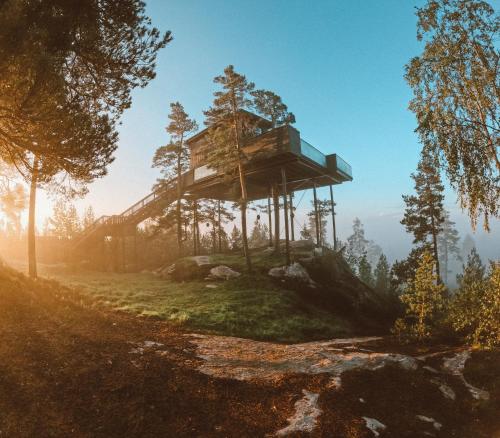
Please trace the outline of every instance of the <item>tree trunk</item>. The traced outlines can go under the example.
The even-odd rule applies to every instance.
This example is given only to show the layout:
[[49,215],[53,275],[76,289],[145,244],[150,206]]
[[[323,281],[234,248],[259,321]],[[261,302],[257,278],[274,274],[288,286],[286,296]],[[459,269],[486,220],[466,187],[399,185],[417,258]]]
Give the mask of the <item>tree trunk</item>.
[[242,240],[245,259],[246,259],[247,271],[250,272],[252,271],[252,266],[251,261],[248,244],[247,225],[247,219],[246,215],[247,205],[247,195],[246,184],[242,167],[241,162],[238,166],[241,189],[242,200],[240,208],[241,213],[242,233]]
[[193,250],[194,256],[198,255],[197,252],[198,249],[197,244],[197,200],[193,201],[193,229],[192,233],[193,243]]
[[28,230],[28,253],[29,275],[32,278],[37,278],[36,250],[35,220],[36,192],[37,188],[39,165],[38,157],[35,155],[33,162],[31,177],[29,207]]
[[289,266],[290,264],[290,252],[289,235],[288,212],[287,197],[286,172],[284,167],[281,168],[282,182],[283,199],[284,211],[284,216],[285,238],[285,245],[286,265]]
[[446,234],[443,238],[443,245],[444,245],[442,249],[444,251],[443,258],[444,265],[443,268],[443,275],[444,283],[447,284],[448,282],[448,243],[446,239]]
[[269,247],[272,247],[273,245],[273,238],[272,225],[272,221],[271,202],[269,194],[268,197],[268,218],[269,238]]
[[435,227],[435,222],[434,217],[431,218],[432,234],[433,246],[433,250],[435,261],[437,279],[437,283],[440,284],[442,283],[440,273],[440,267],[438,255],[437,237],[437,233]]
[[317,193],[316,188],[316,184],[314,181],[313,190],[314,208],[315,214],[314,214],[316,233],[316,246],[319,247],[321,246],[320,229],[320,220],[318,210]]
[[182,172],[181,169],[181,160],[179,156],[177,166],[177,197],[176,214],[177,230],[178,252],[178,257],[182,257],[183,248],[182,239],[182,226],[181,203],[181,182],[180,177]]
[[222,233],[221,214],[221,202],[222,201],[218,200],[217,209],[218,207],[218,232],[217,230],[218,236],[218,252],[221,253],[222,251]]
[[332,219],[333,239],[333,248],[335,252],[337,249],[336,229],[335,216],[335,204],[333,194],[333,189],[331,184],[330,187],[330,192],[331,212]]

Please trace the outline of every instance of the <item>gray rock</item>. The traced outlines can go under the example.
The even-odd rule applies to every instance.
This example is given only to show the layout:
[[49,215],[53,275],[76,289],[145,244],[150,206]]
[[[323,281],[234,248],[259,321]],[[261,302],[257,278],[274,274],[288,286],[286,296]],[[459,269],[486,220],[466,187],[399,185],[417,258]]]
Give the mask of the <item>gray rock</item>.
[[382,423],[376,419],[367,417],[362,417],[364,420],[367,428],[377,437],[380,435],[380,431],[386,430],[386,426]]
[[316,284],[310,277],[306,269],[299,263],[295,262],[289,266],[278,267],[270,269],[268,273],[269,276],[280,279],[287,279],[299,281],[301,283],[307,284],[312,287],[316,287]]
[[238,272],[224,265],[220,265],[210,269],[210,273],[209,277],[213,279],[217,279],[228,280],[232,278],[236,278],[242,275]]

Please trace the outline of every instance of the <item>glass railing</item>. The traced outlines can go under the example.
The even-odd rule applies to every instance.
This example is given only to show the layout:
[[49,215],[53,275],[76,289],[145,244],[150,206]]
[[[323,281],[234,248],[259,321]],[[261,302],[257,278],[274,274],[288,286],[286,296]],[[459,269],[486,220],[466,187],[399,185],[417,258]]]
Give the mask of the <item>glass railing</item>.
[[341,156],[336,155],[336,166],[338,171],[340,171],[350,177],[352,177],[352,169],[350,165],[340,157]]
[[301,147],[301,154],[324,167],[327,167],[326,156],[317,149],[302,139],[300,139]]

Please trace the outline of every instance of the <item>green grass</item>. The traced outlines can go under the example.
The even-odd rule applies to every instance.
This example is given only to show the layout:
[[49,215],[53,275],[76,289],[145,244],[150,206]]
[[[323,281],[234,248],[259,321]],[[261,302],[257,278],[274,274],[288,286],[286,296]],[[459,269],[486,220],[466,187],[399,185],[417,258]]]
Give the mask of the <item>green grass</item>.
[[[284,289],[277,285],[264,273],[265,264],[264,257],[255,261],[256,273],[224,282],[212,282],[202,281],[176,282],[162,279],[150,273],[124,274],[89,271],[72,271],[66,268],[41,265],[39,269],[41,276],[53,278],[68,286],[77,288],[103,305],[131,313],[157,317],[179,325],[189,331],[209,333],[283,342],[297,342],[350,335],[351,331],[348,321],[307,302],[294,291]],[[213,262],[225,262],[229,265],[242,271],[244,259],[238,256],[214,256]],[[206,284],[216,284],[217,288],[213,289],[207,288]],[[267,260],[272,266],[275,261],[278,266],[280,260]]]

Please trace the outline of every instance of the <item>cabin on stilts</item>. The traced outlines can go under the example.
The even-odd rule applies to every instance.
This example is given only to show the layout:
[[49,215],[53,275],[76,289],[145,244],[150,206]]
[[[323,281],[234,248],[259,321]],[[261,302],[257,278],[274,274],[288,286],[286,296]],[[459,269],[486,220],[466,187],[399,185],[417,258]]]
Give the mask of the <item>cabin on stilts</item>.
[[[293,209],[289,204],[295,191],[313,189],[317,222],[318,220],[316,188],[330,186],[332,213],[334,225],[334,207],[332,186],[353,180],[351,166],[336,154],[325,155],[302,138],[299,131],[291,125],[275,127],[266,119],[244,110],[239,117],[243,122],[242,135],[243,143],[242,152],[246,158],[244,169],[249,201],[265,199],[274,206],[273,232],[275,249],[279,251],[280,225],[280,197],[284,208],[284,224],[286,252],[289,257],[290,228],[293,222]],[[103,216],[96,223],[73,243],[74,252],[81,252],[99,244],[105,239],[118,241],[117,246],[122,248],[122,266],[126,264],[124,239],[135,235],[137,225],[146,219],[157,214],[177,199],[178,181],[174,179],[130,207],[119,215]],[[242,197],[238,176],[228,169],[212,168],[206,162],[207,148],[211,147],[209,140],[209,130],[205,129],[185,141],[191,150],[190,167],[180,178],[180,186],[183,197],[194,200],[203,199],[211,199],[236,202]],[[319,227],[317,226],[316,244],[319,244]]]

